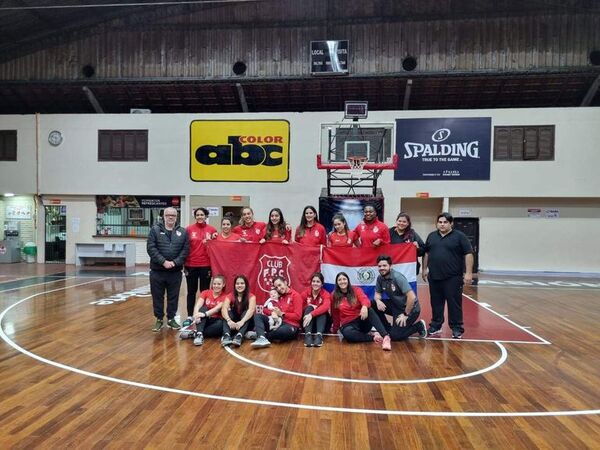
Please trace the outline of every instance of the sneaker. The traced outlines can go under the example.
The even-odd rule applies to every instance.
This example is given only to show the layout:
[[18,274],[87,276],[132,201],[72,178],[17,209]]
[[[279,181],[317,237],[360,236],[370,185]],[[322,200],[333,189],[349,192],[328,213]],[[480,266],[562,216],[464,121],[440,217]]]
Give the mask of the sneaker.
[[257,335],[255,331],[249,331],[245,333],[245,338],[249,340],[255,340],[257,337]]
[[416,325],[418,330],[417,332],[418,332],[420,338],[426,338],[428,334],[426,324],[424,320],[420,320]]
[[269,340],[265,337],[263,336],[259,336],[251,345],[252,347],[257,348],[269,347],[271,344]]
[[167,326],[172,329],[177,330],[181,329],[181,327],[174,318],[169,320],[168,319]]
[[389,335],[385,335],[387,336],[383,337],[382,344],[382,350],[389,351],[391,351],[391,340]]
[[188,317],[187,319],[183,321],[182,326],[184,328],[191,325],[193,322],[193,321],[192,317]]
[[304,342],[304,346],[307,347],[313,347],[313,335],[310,333],[305,333]]
[[321,347],[323,343],[323,337],[321,333],[315,333],[317,334],[313,335],[313,347]]
[[432,326],[431,325],[427,331],[427,334],[431,336],[438,335],[442,333],[441,326],[440,328],[436,328]]
[[242,343],[243,335],[242,337],[241,333],[237,333],[232,342],[232,346],[233,345],[237,347],[240,347]]
[[183,329],[180,331],[179,338],[182,340],[195,338],[196,334],[196,333],[194,330],[190,329]]
[[462,338],[462,334],[463,332],[459,329],[456,328],[452,330],[452,338],[455,339],[460,339]]
[[221,345],[224,347],[231,345],[233,342],[231,336],[227,333],[223,335],[221,339]]
[[204,341],[203,333],[199,332],[198,332],[195,337],[193,343],[194,345],[199,346],[203,345]]
[[157,332],[160,331],[163,326],[163,320],[159,319],[157,319],[153,328],[152,329],[153,332]]
[[375,331],[376,332],[372,332],[373,340],[375,343],[379,343],[379,344],[383,343],[384,339],[379,332]]

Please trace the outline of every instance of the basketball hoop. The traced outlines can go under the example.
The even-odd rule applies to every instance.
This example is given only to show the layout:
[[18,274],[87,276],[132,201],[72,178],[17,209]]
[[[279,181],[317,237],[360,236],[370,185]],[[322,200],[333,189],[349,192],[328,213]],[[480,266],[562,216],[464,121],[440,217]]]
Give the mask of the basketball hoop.
[[348,156],[347,160],[350,166],[350,174],[352,178],[359,178],[363,174],[364,168],[369,158],[362,156]]

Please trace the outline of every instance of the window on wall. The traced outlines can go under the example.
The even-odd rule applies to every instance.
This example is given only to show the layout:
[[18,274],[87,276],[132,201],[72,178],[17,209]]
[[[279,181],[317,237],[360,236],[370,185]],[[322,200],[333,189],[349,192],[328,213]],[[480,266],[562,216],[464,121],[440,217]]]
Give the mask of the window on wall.
[[17,161],[17,130],[0,130],[0,161]]
[[98,130],[98,161],[148,161],[148,130]]
[[494,160],[500,161],[505,160],[521,161],[528,160],[554,160],[555,125],[547,126],[500,126],[494,127]]

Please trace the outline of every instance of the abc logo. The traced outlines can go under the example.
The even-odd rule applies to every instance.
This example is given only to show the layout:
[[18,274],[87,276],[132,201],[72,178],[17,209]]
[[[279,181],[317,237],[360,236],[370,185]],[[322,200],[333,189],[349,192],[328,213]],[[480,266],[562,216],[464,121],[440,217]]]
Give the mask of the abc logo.
[[[224,145],[204,145],[197,149],[195,153],[195,157],[198,162],[205,165],[240,165],[255,166],[259,165],[270,166],[282,165],[282,145],[267,144],[259,145],[258,142],[277,142],[282,142],[282,137],[278,136],[269,136],[265,137],[255,136],[228,136],[228,144]],[[252,144],[242,144],[242,142],[257,142]]]

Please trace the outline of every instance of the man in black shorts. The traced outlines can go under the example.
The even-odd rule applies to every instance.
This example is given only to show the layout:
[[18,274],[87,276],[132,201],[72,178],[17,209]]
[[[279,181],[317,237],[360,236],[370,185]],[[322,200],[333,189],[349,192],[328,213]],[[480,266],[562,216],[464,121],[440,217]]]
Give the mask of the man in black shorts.
[[444,321],[444,305],[447,300],[448,306],[449,325],[452,330],[452,338],[460,339],[464,333],[462,307],[462,295],[464,283],[470,284],[472,280],[473,256],[472,246],[465,234],[458,230],[452,230],[453,218],[450,213],[443,213],[437,216],[437,230],[428,235],[425,245],[425,254],[423,258],[423,268],[422,277],[424,281],[429,281],[432,312],[432,318],[428,331],[429,336],[441,333],[441,327]]

